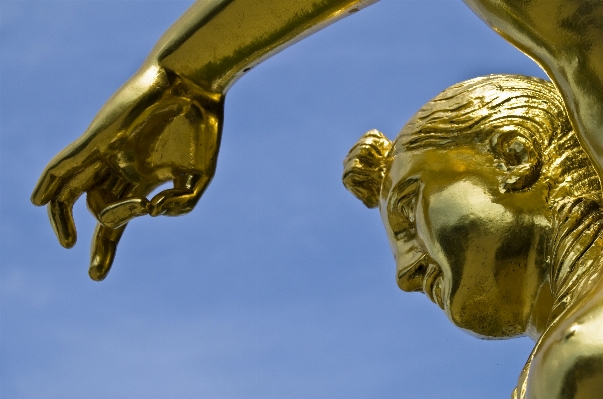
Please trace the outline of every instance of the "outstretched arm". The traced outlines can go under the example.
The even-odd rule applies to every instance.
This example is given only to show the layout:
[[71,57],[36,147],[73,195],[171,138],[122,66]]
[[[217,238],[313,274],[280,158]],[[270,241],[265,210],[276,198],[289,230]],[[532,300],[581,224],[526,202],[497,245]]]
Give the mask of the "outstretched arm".
[[223,93],[244,73],[265,59],[305,37],[338,20],[356,12],[379,0],[198,0],[161,38],[151,53],[147,62],[169,69],[210,91]]
[[[214,176],[222,128],[224,96],[229,87],[243,74],[258,63],[298,40],[339,19],[344,17],[378,0],[198,0],[162,37],[137,73],[118,90],[101,109],[84,134],[56,156],[45,169],[32,194],[32,202],[37,205],[48,205],[50,221],[61,244],[68,248],[76,243],[76,230],[72,215],[73,203],[84,193],[89,193],[88,206],[99,222],[93,242],[90,276],[96,280],[102,280],[110,269],[118,242],[129,220],[140,215],[178,215],[191,211]],[[145,197],[164,181],[173,181],[174,188],[163,191],[150,201]]]

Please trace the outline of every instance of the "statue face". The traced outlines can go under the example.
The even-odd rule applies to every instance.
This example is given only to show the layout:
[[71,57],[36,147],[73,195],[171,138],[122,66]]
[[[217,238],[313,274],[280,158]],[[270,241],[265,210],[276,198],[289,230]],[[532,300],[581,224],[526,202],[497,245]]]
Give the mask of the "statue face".
[[398,284],[404,291],[421,291],[442,308],[454,324],[478,336],[493,338],[507,338],[525,333],[539,290],[546,278],[544,263],[544,243],[549,226],[546,183],[537,182],[528,190],[503,194],[498,186],[504,170],[490,152],[471,145],[451,148],[408,150],[396,155],[388,167],[380,201],[381,214],[396,261]]

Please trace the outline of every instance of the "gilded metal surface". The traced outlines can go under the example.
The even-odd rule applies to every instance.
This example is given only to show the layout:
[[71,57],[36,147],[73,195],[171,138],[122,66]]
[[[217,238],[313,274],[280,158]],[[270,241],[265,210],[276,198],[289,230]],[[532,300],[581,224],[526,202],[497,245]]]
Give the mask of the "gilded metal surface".
[[[118,90],[101,109],[84,134],[55,157],[46,168],[32,193],[32,202],[37,205],[48,205],[49,218],[60,243],[68,249],[76,243],[76,230],[72,215],[73,204],[83,193],[87,193],[87,205],[98,221],[92,244],[89,274],[93,280],[103,280],[110,270],[120,238],[128,222],[137,216],[180,215],[192,210],[214,175],[221,136],[224,96],[234,81],[262,60],[330,23],[357,11],[376,0],[207,0],[196,2],[162,37],[137,73]],[[175,187],[161,192],[150,199],[145,198],[155,188],[171,180]]]
[[[405,291],[423,291],[460,328],[484,338],[506,338],[527,334],[537,342],[513,394],[515,398],[601,398],[603,390],[603,278],[601,274],[603,227],[600,180],[603,170],[603,1],[588,0],[464,0],[485,22],[542,66],[557,86],[530,77],[494,76],[471,80],[451,87],[421,109],[392,143],[378,131],[367,132],[345,160],[344,184],[369,207],[379,207],[396,260],[398,285]],[[138,72],[111,97],[82,136],[54,158],[43,173],[31,197],[35,205],[47,205],[52,225],[62,246],[72,247],[77,239],[71,206],[85,192],[89,209],[99,222],[93,239],[89,275],[96,280],[103,280],[109,272],[120,237],[129,221],[138,216],[179,215],[191,211],[214,176],[220,140],[225,92],[248,69],[290,44],[377,0],[199,0],[165,33]],[[147,199],[152,189],[169,180],[175,186]]]
[[446,90],[424,106],[404,127],[393,143],[377,130],[368,131],[352,149],[344,161],[344,185],[370,208],[378,206],[395,257],[397,282],[403,291],[420,291],[441,308],[452,322],[463,330],[482,338],[501,339],[526,335],[538,341],[513,395],[518,398],[600,398],[603,392],[603,216],[599,179],[570,122],[561,97],[553,84],[534,78],[509,75],[494,75],[462,82]]
[[463,0],[467,5],[490,26],[507,40],[535,60],[546,72],[556,85],[564,99],[570,118],[576,129],[584,147],[589,154],[600,176],[603,176],[603,136],[601,132],[603,128],[603,0]]

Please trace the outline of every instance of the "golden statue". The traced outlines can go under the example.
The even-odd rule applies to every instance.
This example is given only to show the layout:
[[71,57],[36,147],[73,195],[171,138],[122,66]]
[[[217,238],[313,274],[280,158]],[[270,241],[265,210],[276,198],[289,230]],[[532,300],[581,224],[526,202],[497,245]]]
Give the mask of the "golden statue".
[[[403,129],[393,144],[377,131],[367,133],[345,159],[344,184],[369,207],[379,207],[396,258],[398,285],[405,291],[424,291],[458,326],[481,337],[500,338],[527,335],[538,341],[514,391],[514,398],[601,398],[603,390],[603,283],[601,275],[601,189],[599,177],[603,171],[603,53],[603,2],[599,0],[464,0],[485,22],[542,66],[554,84],[528,77],[496,76],[475,79],[452,86],[422,108]],[[85,192],[88,207],[99,222],[93,239],[89,275],[96,280],[104,280],[111,266],[119,240],[128,222],[137,216],[180,215],[192,210],[214,175],[220,141],[225,93],[235,80],[267,57],[319,29],[374,2],[368,0],[199,0],[165,33],[138,72],[111,97],[82,136],[54,158],[43,173],[31,198],[35,205],[48,205],[50,221],[62,246],[72,247],[77,239],[71,206]],[[175,185],[149,199],[149,192],[167,180]]]
[[603,394],[603,212],[601,206],[601,185],[592,164],[583,150],[572,127],[560,95],[551,83],[523,76],[494,75],[462,82],[446,90],[429,102],[407,123],[393,143],[377,130],[368,131],[353,148],[344,163],[344,185],[369,207],[379,207],[395,259],[398,285],[403,291],[421,291],[442,309],[455,325],[479,337],[499,339],[527,335],[538,342],[523,375],[519,397],[525,397],[526,389],[533,398],[598,397]]

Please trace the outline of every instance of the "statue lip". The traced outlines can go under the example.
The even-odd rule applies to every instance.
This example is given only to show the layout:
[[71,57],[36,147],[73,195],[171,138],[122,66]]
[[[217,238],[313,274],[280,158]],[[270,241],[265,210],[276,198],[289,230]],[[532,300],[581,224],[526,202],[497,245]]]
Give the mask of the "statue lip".
[[441,308],[444,309],[444,307],[441,289],[442,274],[442,270],[436,263],[430,262],[425,273],[423,277],[423,291],[427,297]]

